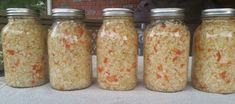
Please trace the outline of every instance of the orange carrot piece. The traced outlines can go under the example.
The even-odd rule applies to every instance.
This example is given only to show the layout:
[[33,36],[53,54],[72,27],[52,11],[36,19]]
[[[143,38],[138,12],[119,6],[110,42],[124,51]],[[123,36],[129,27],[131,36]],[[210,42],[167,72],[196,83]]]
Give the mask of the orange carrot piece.
[[161,75],[157,73],[156,75],[157,79],[160,79],[161,77]]
[[208,48],[208,52],[211,52],[213,50],[210,48]]
[[161,63],[158,67],[157,65],[157,70],[160,71],[164,70],[163,69],[163,67]]
[[182,54],[184,51],[182,51],[178,49],[174,49],[176,55],[178,55],[178,56]]
[[112,76],[107,76],[107,80],[110,82],[117,82],[118,80],[117,76],[115,75],[110,75]]
[[78,28],[78,33],[79,35],[83,35],[84,33],[84,29],[81,27]]
[[32,65],[32,70],[36,72],[34,73],[41,73],[42,71],[42,66],[40,65],[34,64],[36,65]]
[[103,62],[105,63],[103,64],[108,64],[108,58],[106,56]]
[[172,32],[174,32],[174,33],[179,31],[180,29],[179,28],[175,28]]
[[219,62],[221,58],[221,53],[218,51],[217,50],[216,56],[216,60]]
[[164,75],[164,81],[165,79],[168,83],[169,81],[169,79],[167,75],[165,73]]
[[154,46],[154,52],[157,53],[158,49],[157,50],[156,46]]
[[15,51],[13,50],[7,50],[7,54],[12,55],[16,54],[15,53]]
[[99,73],[103,72],[103,68],[101,67],[97,67],[97,70]]
[[221,79],[225,80],[225,79],[227,76],[227,71],[222,71],[224,72],[219,73],[219,75]]

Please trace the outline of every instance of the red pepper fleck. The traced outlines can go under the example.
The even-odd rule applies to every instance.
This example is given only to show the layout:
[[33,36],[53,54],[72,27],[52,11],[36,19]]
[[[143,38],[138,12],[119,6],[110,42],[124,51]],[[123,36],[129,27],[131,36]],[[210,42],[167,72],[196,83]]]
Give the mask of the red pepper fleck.
[[70,48],[71,44],[65,39],[61,40],[63,41],[65,48]]
[[32,65],[32,70],[36,72],[34,73],[41,73],[42,71],[42,66],[40,65],[34,64],[36,65]]
[[174,29],[172,32],[174,32],[174,33],[179,31],[179,28]]
[[65,43],[65,48],[70,48],[70,45],[66,44]]
[[106,56],[103,62],[106,64],[108,63],[108,58]]
[[161,75],[157,73],[156,75],[157,79],[160,79],[161,77]]
[[16,54],[15,53],[15,51],[13,50],[7,50],[7,54],[12,55]]
[[211,52],[213,50],[210,48],[208,48],[208,52]]
[[83,35],[84,33],[84,29],[81,27],[79,27],[78,30],[79,35]]
[[163,67],[161,63],[158,67],[157,65],[157,70],[160,71],[164,70],[163,69]]
[[113,76],[107,76],[107,80],[110,82],[117,82],[118,80],[117,76],[115,75],[111,75]]
[[158,39],[157,42],[157,44],[160,44],[160,39]]
[[169,81],[169,79],[167,75],[164,75],[164,81],[165,79],[168,83]]
[[221,57],[221,53],[218,51],[217,50],[216,56],[216,60],[219,61],[220,61]]
[[158,49],[157,50],[156,46],[154,46],[154,52],[157,53]]
[[103,68],[102,67],[98,67],[97,70],[99,73],[103,72]]
[[221,79],[225,80],[225,79],[227,76],[227,71],[222,71],[224,72],[219,73],[219,75]]
[[184,52],[182,49],[182,51],[178,49],[174,49],[175,53],[175,54],[179,56],[180,55]]

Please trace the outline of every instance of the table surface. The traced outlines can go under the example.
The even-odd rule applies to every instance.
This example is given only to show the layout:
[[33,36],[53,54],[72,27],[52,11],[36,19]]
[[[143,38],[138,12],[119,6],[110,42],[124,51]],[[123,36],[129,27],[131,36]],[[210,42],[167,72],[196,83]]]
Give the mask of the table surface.
[[[230,94],[226,95],[218,94],[207,93],[203,92],[193,89],[190,82],[184,91],[173,93],[166,93],[151,91],[146,89],[143,84],[143,65],[142,63],[143,57],[138,57],[138,81],[139,81],[138,85],[134,90],[130,91],[110,91],[99,89],[95,81],[89,88],[81,90],[71,91],[56,91],[51,88],[49,83],[42,86],[31,88],[14,88],[6,86],[4,82],[4,77],[0,77],[0,104],[66,104],[64,103],[73,104],[147,104],[203,104],[235,104],[235,94]],[[95,76],[96,61],[95,63],[96,57],[93,56],[93,64],[94,74]],[[189,65],[191,68],[191,60]],[[190,67],[188,71],[190,72]]]

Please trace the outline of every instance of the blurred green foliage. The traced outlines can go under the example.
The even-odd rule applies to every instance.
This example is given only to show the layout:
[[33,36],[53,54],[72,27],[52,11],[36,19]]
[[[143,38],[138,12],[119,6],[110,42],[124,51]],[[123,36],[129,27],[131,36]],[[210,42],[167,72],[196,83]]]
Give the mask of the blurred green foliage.
[[7,8],[28,8],[38,10],[45,10],[46,8],[46,0],[0,0],[0,10],[5,10]]

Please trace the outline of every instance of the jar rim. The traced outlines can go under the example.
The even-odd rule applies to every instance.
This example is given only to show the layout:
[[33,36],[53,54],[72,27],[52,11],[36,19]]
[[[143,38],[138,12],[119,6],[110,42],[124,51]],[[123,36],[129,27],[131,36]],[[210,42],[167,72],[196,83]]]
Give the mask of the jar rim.
[[8,8],[6,9],[7,15],[8,16],[35,16],[39,14],[34,10],[26,8]]
[[102,13],[103,11],[103,16],[132,16],[133,15],[133,11],[131,9],[125,8],[107,8],[103,9]]
[[221,16],[235,16],[235,9],[231,8],[214,8],[212,9],[206,9],[202,11],[202,16],[205,17]]
[[85,11],[81,9],[77,9],[67,8],[55,8],[53,9],[52,10],[52,16],[55,17],[72,17],[75,16],[73,17],[84,18],[85,16]]
[[168,16],[166,17],[175,16],[184,16],[184,9],[180,8],[153,8],[155,9],[151,9],[151,15],[152,17],[161,16]]

